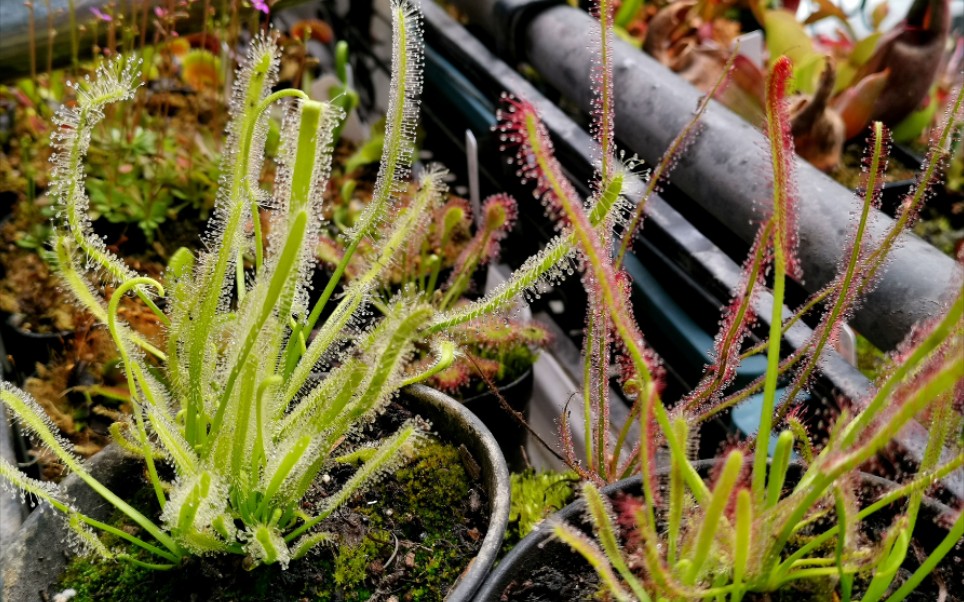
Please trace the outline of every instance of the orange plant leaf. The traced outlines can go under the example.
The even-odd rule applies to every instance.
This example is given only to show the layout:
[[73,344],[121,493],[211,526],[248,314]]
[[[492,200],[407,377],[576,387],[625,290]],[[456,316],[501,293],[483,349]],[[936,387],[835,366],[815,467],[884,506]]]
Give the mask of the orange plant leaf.
[[890,73],[889,69],[878,73],[873,73],[863,78],[855,85],[839,94],[832,102],[833,108],[840,114],[844,121],[846,138],[850,139],[860,134],[870,122],[875,104],[877,100],[886,87]]

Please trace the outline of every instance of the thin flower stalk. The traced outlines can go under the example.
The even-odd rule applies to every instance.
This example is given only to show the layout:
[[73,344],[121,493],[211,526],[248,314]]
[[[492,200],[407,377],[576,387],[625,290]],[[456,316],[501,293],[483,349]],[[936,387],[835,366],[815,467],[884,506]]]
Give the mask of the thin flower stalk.
[[712,87],[701,99],[691,118],[675,137],[648,177],[647,185],[633,212],[622,235],[620,246],[615,257],[616,266],[621,266],[625,256],[642,226],[645,209],[650,198],[661,191],[661,187],[668,179],[671,172],[699,134],[703,116],[717,92],[725,86],[733,68],[733,64],[739,54],[738,46],[732,52],[724,65],[720,75]]

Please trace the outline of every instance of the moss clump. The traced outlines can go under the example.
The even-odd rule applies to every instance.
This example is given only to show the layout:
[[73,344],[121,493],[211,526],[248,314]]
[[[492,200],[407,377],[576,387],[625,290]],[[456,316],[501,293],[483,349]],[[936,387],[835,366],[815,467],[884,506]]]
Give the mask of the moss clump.
[[77,602],[100,600],[124,601],[147,600],[154,599],[157,592],[155,586],[151,583],[152,571],[126,562],[118,563],[109,563],[90,557],[78,557],[70,563],[63,578],[63,583],[67,584],[78,593],[73,599]]
[[573,471],[560,472],[550,471],[537,472],[531,468],[519,473],[511,474],[511,500],[509,522],[505,536],[505,542],[502,552],[506,553],[548,516],[569,504],[575,497],[572,484],[579,479]]
[[382,530],[372,528],[358,545],[344,545],[340,547],[334,561],[334,576],[335,582],[341,589],[348,590],[364,589],[364,583],[372,568],[379,569],[372,566],[381,555],[381,549],[384,545],[383,537],[387,539],[388,543],[392,543],[392,537],[389,533]]
[[470,483],[457,448],[429,440],[422,448],[416,461],[404,468],[398,471],[398,479],[403,485],[403,510],[412,513],[426,532],[439,531],[451,523],[452,511],[462,505],[469,495]]
[[[470,481],[456,448],[430,440],[420,447],[416,460],[396,473],[398,486],[388,493],[394,497],[388,509],[380,502],[358,510],[365,516],[368,528],[365,538],[358,546],[341,546],[335,561],[335,581],[345,589],[362,588],[374,574],[394,572],[396,564],[413,569],[404,576],[406,584],[400,599],[408,601],[441,600],[446,590],[462,573],[470,549],[477,549],[483,533],[466,525],[453,526],[452,516],[461,511],[468,515],[474,511],[466,506],[466,500],[470,500]],[[386,558],[393,560],[391,565],[382,564]],[[388,496],[381,501],[389,502]]]

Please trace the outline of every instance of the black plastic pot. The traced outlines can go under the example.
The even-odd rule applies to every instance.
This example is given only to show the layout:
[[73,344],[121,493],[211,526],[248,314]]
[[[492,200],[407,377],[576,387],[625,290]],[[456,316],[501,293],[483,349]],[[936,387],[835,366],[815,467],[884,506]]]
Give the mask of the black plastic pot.
[[68,331],[49,333],[37,333],[21,328],[21,319],[15,314],[0,312],[0,336],[4,341],[6,352],[12,359],[12,376],[18,374],[29,374],[33,372],[37,363],[46,364],[50,358],[52,353],[62,351],[66,342],[74,336],[74,331]]
[[[523,469],[525,465],[523,450],[526,444],[528,432],[522,424],[503,407],[495,393],[487,391],[462,400],[462,404],[481,420],[492,433],[501,448],[510,469],[516,471]],[[512,382],[498,388],[498,392],[511,408],[528,420],[534,381],[533,371],[530,367],[525,373]]]
[[[562,521],[579,527],[591,535],[591,528],[586,519],[586,509],[583,501],[579,500],[567,506],[540,524],[502,559],[486,580],[476,598],[477,602],[502,602],[503,593],[510,584],[521,582],[543,567],[554,566],[570,576],[585,573],[594,575],[594,571],[581,555],[571,550],[568,545],[554,538],[552,534],[552,524]],[[935,544],[945,537],[946,531],[937,522],[941,516],[954,516],[954,510],[930,498],[925,498],[914,531],[914,538],[927,544]],[[870,499],[898,486],[894,482],[869,474],[861,473],[864,494]],[[640,476],[635,476],[604,487],[603,493],[611,498],[621,493],[636,496],[642,495]],[[704,460],[693,464],[703,476],[716,464],[717,460]],[[794,480],[799,477],[799,471],[795,476],[793,464],[788,479]],[[660,476],[665,475],[665,470],[660,470]]]
[[[445,439],[462,445],[480,469],[480,479],[487,494],[490,516],[488,526],[478,553],[449,591],[446,600],[450,602],[466,602],[471,600],[493,564],[501,546],[508,519],[509,507],[509,476],[504,459],[493,436],[479,420],[454,399],[433,389],[418,384],[405,389],[404,399],[407,407],[431,422],[433,431]],[[0,599],[19,602],[31,602],[50,599],[59,578],[67,565],[72,549],[63,546],[68,536],[68,530],[59,512],[46,508],[32,513],[24,523],[17,536],[7,547],[0,565]],[[120,495],[128,494],[142,485],[142,466],[112,444],[88,461],[88,468],[95,477]],[[113,508],[77,477],[72,475],[63,483],[77,508],[95,518],[105,520]]]

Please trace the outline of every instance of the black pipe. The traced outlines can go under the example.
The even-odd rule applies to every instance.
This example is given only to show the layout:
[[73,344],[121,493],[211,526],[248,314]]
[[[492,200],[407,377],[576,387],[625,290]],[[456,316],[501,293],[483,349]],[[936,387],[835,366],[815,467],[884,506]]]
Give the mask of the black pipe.
[[[748,244],[753,240],[761,218],[760,207],[765,207],[771,197],[769,155],[761,131],[714,101],[702,120],[702,132],[671,175],[672,183]],[[964,283],[964,267],[912,234],[904,234],[891,255],[878,287],[868,295],[853,321],[855,328],[880,348],[893,349],[917,322],[937,314]],[[655,163],[690,118],[700,99],[699,91],[633,46],[617,40],[614,48],[616,117],[616,135],[646,162]],[[591,100],[590,69],[594,56],[590,32],[597,28],[595,20],[583,11],[566,6],[555,6],[533,15],[531,10],[521,22],[527,42],[521,54],[509,58],[529,61],[549,84],[564,93],[588,113]],[[799,208],[800,257],[805,277],[804,287],[812,293],[830,281],[836,274],[859,203],[852,193],[799,158],[796,167]],[[503,11],[505,0],[455,0],[456,6],[473,5],[472,14]],[[494,37],[516,38],[521,34],[504,25],[513,21],[490,19],[479,22],[483,27],[501,23],[501,28],[487,30]],[[881,214],[868,235],[878,238],[893,221]]]

